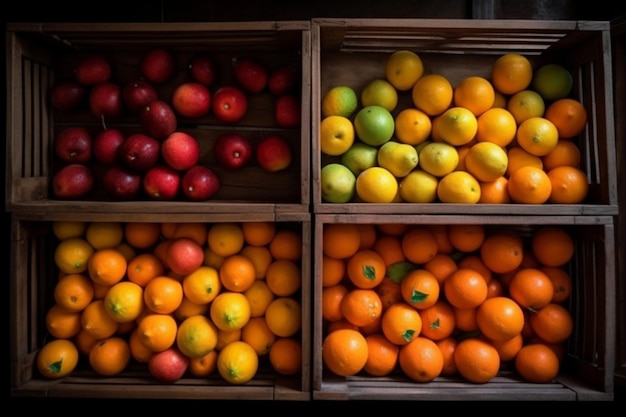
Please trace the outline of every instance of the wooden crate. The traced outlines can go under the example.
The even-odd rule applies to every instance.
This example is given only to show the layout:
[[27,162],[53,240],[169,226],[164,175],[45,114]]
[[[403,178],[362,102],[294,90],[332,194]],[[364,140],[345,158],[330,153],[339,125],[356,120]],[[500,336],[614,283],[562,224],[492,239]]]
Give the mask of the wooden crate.
[[[443,215],[422,216],[418,215],[374,215],[318,214],[314,216],[313,281],[313,400],[348,400],[507,401],[539,401],[612,400],[614,393],[615,339],[615,290],[616,286],[613,218],[609,216],[559,216],[529,216],[519,221],[511,216]],[[474,384],[460,377],[439,376],[433,382],[419,383],[408,379],[399,369],[384,377],[373,377],[364,372],[350,377],[339,377],[327,370],[322,362],[322,350],[324,327],[322,315],[322,239],[324,226],[337,223],[364,224],[448,225],[457,224],[482,224],[489,230],[513,230],[526,240],[536,228],[546,225],[556,225],[568,231],[575,240],[575,255],[565,267],[574,284],[570,300],[565,304],[573,317],[574,330],[565,344],[565,355],[559,375],[553,383],[535,384],[523,381],[512,368],[503,365],[497,376],[485,384]]]
[[[39,349],[50,337],[46,335],[45,316],[53,301],[53,287],[58,278],[58,270],[54,263],[54,248],[58,242],[52,232],[51,221],[58,220],[102,221],[102,216],[64,213],[54,213],[47,215],[34,214],[13,215],[11,222],[11,268],[10,319],[11,323],[10,348],[11,389],[10,396],[16,398],[41,397],[62,398],[87,398],[192,399],[310,401],[311,331],[310,273],[312,269],[310,254],[311,227],[310,216],[299,214],[286,214],[277,223],[278,230],[287,229],[300,233],[302,237],[302,258],[300,264],[302,275],[302,290],[293,297],[299,299],[302,309],[302,329],[295,337],[300,337],[302,344],[302,368],[300,373],[290,376],[280,375],[273,370],[266,355],[259,358],[259,370],[251,381],[243,385],[231,385],[216,373],[204,378],[195,377],[188,373],[175,383],[159,383],[149,374],[146,365],[134,361],[119,375],[112,377],[103,377],[96,374],[82,356],[77,368],[69,375],[59,380],[48,380],[41,377],[36,366],[36,357]],[[180,222],[204,222],[208,223],[258,221],[275,221],[272,214],[241,216],[230,214],[197,214],[188,216]],[[106,219],[113,221],[177,222],[168,215],[136,215],[118,214]]]
[[[610,41],[610,26],[606,22],[498,20],[379,19],[313,19],[312,24],[312,168],[312,205],[315,213],[331,213],[482,214],[603,215],[615,215],[617,211],[617,194]],[[588,175],[589,193],[584,203],[571,205],[553,204],[532,205],[516,204],[482,204],[470,205],[437,203],[421,204],[404,203],[380,204],[353,202],[342,204],[324,202],[321,197],[320,176],[321,167],[330,162],[338,162],[340,158],[323,155],[319,148],[319,123],[322,119],[321,100],[325,93],[334,85],[348,85],[358,92],[372,79],[384,77],[384,64],[387,57],[396,50],[412,50],[422,58],[426,73],[439,73],[447,77],[454,87],[464,77],[477,75],[490,79],[491,66],[499,56],[508,53],[519,53],[529,58],[535,69],[544,63],[560,62],[572,72],[574,79],[574,94],[584,105],[589,115],[587,129],[575,139],[582,152],[581,168]],[[392,115],[412,105],[410,92],[399,92],[398,105]]]
[[[8,24],[7,29],[7,120],[6,211],[62,211],[71,203],[78,212],[158,212],[164,209],[179,212],[223,212],[232,213],[285,211],[290,212],[308,212],[309,199],[310,93],[310,21],[286,21],[280,22],[204,23],[166,23]],[[220,65],[219,81],[210,89],[213,93],[219,86],[235,83],[229,67],[236,56],[255,56],[271,70],[289,63],[299,70],[300,77],[301,119],[301,128],[279,128],[274,122],[274,96],[267,91],[249,95],[248,111],[244,119],[236,124],[219,123],[212,113],[200,119],[186,119],[179,116],[177,130],[184,131],[197,138],[201,146],[200,163],[212,167],[221,179],[221,188],[215,196],[206,202],[186,202],[180,197],[176,201],[154,202],[144,196],[142,202],[115,202],[99,188],[85,201],[57,201],[51,191],[51,180],[57,166],[54,156],[53,139],[62,128],[70,126],[84,126],[94,135],[103,130],[103,123],[86,110],[70,113],[54,112],[49,103],[48,93],[56,80],[73,77],[72,68],[81,57],[90,53],[100,53],[111,61],[114,82],[123,84],[139,77],[138,63],[145,52],[154,47],[164,47],[174,53],[177,65],[175,77],[165,84],[155,86],[160,99],[170,102],[174,87],[187,80],[187,65],[192,55],[202,52],[210,53]],[[239,172],[228,172],[217,165],[211,152],[216,136],[226,132],[240,133],[249,138],[254,146],[266,135],[279,134],[289,141],[293,154],[293,161],[288,169],[274,173],[265,172],[255,161]],[[125,134],[141,131],[138,117],[126,113],[105,123],[107,128],[119,128]],[[92,164],[98,180],[102,170]]]

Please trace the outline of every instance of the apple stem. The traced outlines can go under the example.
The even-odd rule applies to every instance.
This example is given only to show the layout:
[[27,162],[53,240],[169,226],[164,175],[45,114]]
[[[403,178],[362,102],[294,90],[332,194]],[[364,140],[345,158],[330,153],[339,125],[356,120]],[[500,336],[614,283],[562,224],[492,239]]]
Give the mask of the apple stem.
[[101,115],[101,119],[104,131],[105,129],[106,131],[106,126],[105,119],[104,115]]

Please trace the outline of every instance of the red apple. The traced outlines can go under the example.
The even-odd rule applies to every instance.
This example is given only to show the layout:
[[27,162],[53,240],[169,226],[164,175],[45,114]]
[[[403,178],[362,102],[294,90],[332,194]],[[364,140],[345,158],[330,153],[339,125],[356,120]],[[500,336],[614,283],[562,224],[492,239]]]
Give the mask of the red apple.
[[160,142],[151,137],[141,133],[134,133],[127,137],[120,146],[118,153],[120,159],[127,167],[137,171],[143,172],[155,166],[159,159],[160,155]]
[[140,61],[139,66],[140,72],[146,80],[155,84],[162,84],[173,78],[176,68],[176,64],[174,56],[170,51],[163,48],[153,48],[145,53],[145,54]]
[[275,121],[277,125],[281,127],[292,128],[299,127],[301,123],[301,103],[299,98],[293,95],[282,95],[276,99],[275,106]]
[[265,89],[268,81],[268,69],[260,60],[250,57],[240,57],[232,59],[232,69],[234,77],[238,84],[248,93],[259,93]]
[[67,112],[78,109],[83,103],[83,101],[86,96],[86,87],[77,82],[70,80],[63,80],[54,84],[50,92],[50,100],[52,107],[56,110]]
[[173,108],[179,115],[190,118],[199,118],[208,114],[211,107],[211,94],[207,87],[202,84],[195,82],[185,82],[176,87],[172,95],[171,103]]
[[182,378],[186,371],[187,371],[190,359],[185,355],[176,347],[171,347],[167,349],[159,352],[152,353],[148,361],[148,368],[149,372],[153,377],[162,382],[174,382]]
[[112,72],[111,66],[107,58],[99,54],[95,54],[82,57],[74,68],[74,74],[77,81],[84,86],[91,86],[105,82],[111,78]]
[[219,191],[220,185],[220,180],[216,173],[211,169],[202,165],[196,165],[185,172],[181,180],[182,190],[187,199],[193,201],[204,201],[211,198]]
[[88,195],[93,190],[95,183],[95,178],[90,168],[82,164],[71,164],[65,166],[57,171],[53,177],[52,182],[52,189],[53,193],[56,198],[65,200],[80,199]]
[[92,156],[92,138],[90,133],[83,127],[66,127],[56,136],[54,144],[56,154],[61,161],[68,163],[86,163],[90,161]]
[[191,79],[208,87],[213,86],[217,81],[219,77],[219,69],[216,60],[211,56],[205,53],[199,53],[191,58],[188,67],[188,73]]
[[263,169],[269,172],[275,172],[286,169],[291,164],[292,156],[290,145],[283,137],[276,135],[269,135],[262,139],[257,146],[256,153],[258,163]]
[[143,108],[140,113],[140,123],[145,132],[150,136],[158,140],[165,139],[167,136],[175,131],[177,126],[177,119],[174,111],[169,104],[161,100],[157,100],[152,102]]
[[231,86],[223,86],[216,91],[213,95],[213,100],[212,109],[215,116],[220,121],[228,123],[235,123],[243,119],[247,111],[248,105],[247,97],[243,91],[238,88]]
[[100,131],[93,140],[92,147],[93,157],[99,162],[106,164],[111,164],[119,161],[119,149],[125,138],[123,134],[120,130],[111,128]]
[[287,64],[272,71],[269,76],[267,87],[269,92],[274,95],[283,95],[288,93],[292,93],[298,83],[296,78],[298,74],[296,69],[293,65]]
[[141,189],[141,175],[136,172],[118,164],[115,164],[106,169],[101,180],[103,189],[113,198],[117,200],[133,200],[139,193]]
[[149,83],[142,79],[139,79],[125,83],[123,87],[122,92],[123,101],[128,111],[134,114],[138,113],[146,106],[150,103],[158,99],[158,95],[154,87]]
[[185,276],[197,270],[204,263],[204,251],[203,246],[191,237],[178,237],[173,239],[167,248],[166,253],[167,264],[172,272],[179,275]]
[[111,82],[105,82],[92,86],[89,96],[89,106],[90,110],[95,116],[100,118],[115,117],[119,116],[122,111],[122,105],[121,88],[118,84]]
[[200,147],[198,141],[188,133],[177,131],[169,135],[161,144],[161,154],[165,162],[172,168],[180,171],[189,169],[197,163],[200,157]]
[[222,166],[229,169],[238,169],[248,164],[248,162],[253,158],[253,148],[250,140],[246,137],[239,133],[224,133],[217,137],[212,149],[214,159]]
[[159,165],[154,166],[144,173],[142,185],[146,195],[155,200],[171,200],[175,199],[179,191],[180,181],[180,173],[167,165]]

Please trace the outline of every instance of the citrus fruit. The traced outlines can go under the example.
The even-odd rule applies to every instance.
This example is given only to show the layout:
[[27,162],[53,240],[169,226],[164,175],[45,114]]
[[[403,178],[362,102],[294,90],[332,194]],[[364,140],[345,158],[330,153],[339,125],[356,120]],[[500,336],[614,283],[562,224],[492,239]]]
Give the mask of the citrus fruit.
[[274,237],[268,246],[270,252],[274,259],[285,259],[293,261],[298,261],[301,259],[303,250],[302,243],[302,236],[297,230],[287,229],[281,229],[283,230],[278,230]]
[[392,343],[379,333],[366,335],[366,339],[368,347],[368,358],[363,370],[367,373],[374,376],[385,376],[392,372],[396,367],[398,360],[399,346]]
[[230,222],[225,222],[223,223],[214,223],[209,228],[206,241],[213,252],[214,251],[218,256],[227,257],[236,254],[243,248],[245,242],[244,239],[244,234],[240,223]]
[[437,194],[438,178],[422,169],[415,169],[399,181],[399,192],[403,201],[410,203],[430,203],[436,200]]
[[126,274],[129,281],[137,284],[143,287],[145,287],[150,280],[165,273],[165,267],[159,257],[153,253],[148,252],[137,255],[128,261]]
[[82,237],[70,237],[59,242],[55,249],[54,258],[56,266],[58,267],[60,271],[68,274],[75,273],[81,273],[87,271],[88,262],[95,249]]
[[356,179],[356,193],[360,199],[367,203],[392,203],[396,197],[398,190],[398,182],[394,175],[386,169],[381,167],[376,166],[364,170]]
[[422,147],[418,157],[418,163],[420,168],[426,172],[436,177],[442,177],[454,171],[459,163],[459,155],[456,147],[450,144],[443,142],[431,142]]
[[443,284],[443,292],[448,302],[457,309],[468,309],[475,308],[482,304],[486,299],[487,295],[487,284],[485,280],[479,272],[469,268],[460,267],[449,275],[445,280]]
[[137,326],[138,337],[143,346],[153,352],[160,352],[169,348],[175,344],[178,326],[176,320],[172,315],[166,314],[148,313],[139,319]]
[[537,268],[528,267],[530,268],[522,268],[515,273],[509,282],[507,287],[510,296],[518,305],[531,311],[535,311],[543,307],[552,301],[554,294],[554,288],[550,279],[544,272]]
[[344,85],[339,85],[331,88],[325,94],[322,99],[321,108],[323,117],[334,116],[350,117],[356,109],[358,104],[358,98],[356,92],[351,87]]
[[124,370],[130,361],[131,357],[130,350],[127,340],[118,336],[114,336],[98,341],[92,348],[89,353],[88,358],[91,368],[99,374],[105,376],[113,376],[118,374]]
[[359,373],[364,367],[367,361],[368,355],[368,345],[366,339],[359,331],[350,329],[340,329],[327,334],[322,343],[322,358],[325,366],[333,373],[340,376],[350,376]]
[[268,267],[266,274],[265,281],[273,294],[279,297],[282,297],[294,295],[301,287],[301,271],[299,265],[294,261],[286,259],[276,259]]
[[257,246],[248,244],[240,251],[240,255],[244,256],[251,260],[255,268],[255,276],[257,280],[264,278],[267,268],[272,261],[272,257],[271,253],[269,249],[266,245],[262,246]]
[[56,303],[68,312],[80,312],[91,302],[94,296],[94,290],[92,282],[88,277],[83,274],[69,274],[60,278],[55,286],[53,294]]
[[249,301],[243,293],[233,292],[222,292],[211,302],[209,314],[212,321],[219,330],[230,331],[240,329],[249,321],[251,312]]
[[206,377],[213,374],[217,368],[217,358],[218,354],[217,350],[213,350],[203,356],[192,358],[190,358],[188,368],[190,374],[197,377]]
[[449,108],[436,118],[437,122],[433,124],[433,137],[435,135],[443,141],[454,146],[461,146],[466,144],[473,140],[476,135],[478,126],[476,117],[469,109],[459,106]]
[[422,76],[424,69],[422,59],[415,53],[408,50],[398,50],[389,55],[385,63],[385,77],[398,91],[406,91],[411,89],[418,79]]
[[395,136],[399,142],[400,142],[412,145],[417,145],[427,140],[430,135],[432,127],[432,122],[429,116],[421,110],[408,107],[399,112],[395,118]]
[[217,330],[213,323],[204,315],[194,315],[183,320],[178,326],[176,338],[176,345],[184,355],[190,358],[194,358],[201,357],[214,350],[217,344]]
[[567,340],[573,330],[573,320],[572,316],[564,306],[554,303],[550,303],[529,316],[530,327],[538,337],[548,343],[561,343]]
[[551,121],[544,117],[532,117],[519,124],[516,135],[517,143],[530,154],[541,157],[551,152],[557,145],[559,138],[559,133],[556,127]]
[[407,344],[400,347],[398,358],[398,362],[401,369],[410,379],[423,383],[432,381],[441,374],[443,367],[443,356],[439,348],[434,341],[425,337],[417,337]]
[[143,296],[145,305],[151,312],[163,314],[169,314],[174,312],[181,304],[184,296],[183,286],[181,281],[169,276],[159,276],[150,281],[143,290]]
[[349,223],[328,223],[323,226],[322,245],[323,254],[331,257],[335,259],[347,259],[354,255],[360,248],[361,236],[357,225]]
[[395,130],[395,123],[394,116],[384,107],[376,105],[370,105],[359,110],[354,118],[353,124],[356,135],[360,140],[369,145],[374,146],[379,146],[391,139]]
[[81,312],[75,312],[67,311],[58,304],[54,304],[46,313],[45,320],[46,329],[51,336],[61,339],[67,339],[76,336],[81,330]]
[[122,224],[118,222],[92,222],[86,227],[85,236],[86,239],[94,249],[113,248],[120,244],[124,237],[124,229]]
[[360,141],[354,143],[341,157],[341,164],[349,168],[356,177],[365,169],[377,165],[377,160],[378,148],[373,146],[368,145]]
[[487,383],[496,376],[500,368],[500,360],[498,352],[491,344],[486,341],[476,338],[469,338],[461,341],[457,344],[454,354],[454,361],[460,375],[469,381],[475,383]]
[[202,305],[210,303],[220,292],[222,288],[218,270],[208,266],[201,266],[195,271],[183,278],[182,283],[184,295],[193,303]]
[[508,156],[508,164],[506,174],[509,178],[517,169],[527,166],[531,166],[540,169],[544,169],[542,158],[536,155],[531,154],[523,148],[519,146],[508,147],[507,158]]
[[235,254],[234,255],[228,256],[221,265],[218,272],[221,284],[224,288],[224,289],[235,292],[244,292],[253,284],[256,279],[256,270],[251,260],[243,255]]
[[238,385],[246,383],[253,379],[257,372],[259,359],[255,350],[248,343],[241,341],[233,341],[219,351],[217,361],[217,368],[220,375],[229,383]]
[[269,221],[252,221],[241,223],[241,226],[245,243],[256,246],[260,246],[267,245],[275,235],[276,229],[276,223]]
[[104,304],[104,300],[100,299],[95,299],[82,312],[80,318],[80,325],[83,330],[87,331],[90,335],[99,340],[113,336],[118,329],[119,329],[120,323],[114,320],[107,311]]
[[442,300],[437,300],[433,305],[427,308],[418,310],[422,321],[422,328],[421,335],[434,341],[442,340],[452,335],[455,329],[455,325],[456,321],[453,309],[450,304]]
[[274,299],[275,295],[270,288],[265,280],[261,279],[257,279],[244,293],[250,304],[250,317],[258,317],[264,315],[267,308]]
[[493,272],[501,274],[508,273],[514,270],[520,266],[522,262],[524,253],[524,247],[523,242],[520,236],[516,234],[503,231],[493,233],[485,237],[485,239],[479,250],[480,257],[487,268]]
[[382,303],[378,294],[374,289],[365,289],[357,287],[348,291],[343,297],[341,301],[341,311],[344,318],[354,325],[358,327],[368,326],[378,320],[382,314]]
[[512,53],[507,53],[497,58],[492,67],[491,76],[491,81],[495,89],[506,95],[511,95],[525,89],[531,84],[533,73],[532,65],[526,57],[520,54]]
[[471,146],[465,158],[465,163],[467,171],[480,181],[487,182],[494,181],[505,174],[508,166],[508,158],[507,153],[503,147],[492,142],[479,142]]
[[81,221],[52,221],[52,227],[53,233],[58,240],[64,240],[68,238],[79,237],[83,237],[86,229],[88,225],[88,223]]
[[560,138],[570,139],[581,133],[585,128],[587,121],[587,111],[580,101],[569,98],[563,98],[555,101],[548,105],[543,116],[553,123],[557,130]]
[[270,329],[265,321],[264,317],[252,317],[248,323],[242,328],[241,340],[249,344],[260,357],[268,354],[272,344],[273,344],[277,337]]
[[513,116],[517,124],[518,125],[530,117],[543,117],[545,110],[545,103],[543,98],[540,94],[533,90],[522,90],[512,95],[507,101],[506,108]]
[[77,347],[72,341],[65,339],[56,339],[47,343],[38,351],[36,360],[37,368],[42,376],[46,378],[53,379],[61,378],[71,373],[77,366],[79,358],[79,352]]
[[351,120],[343,116],[335,115],[324,118],[320,123],[320,149],[322,153],[332,156],[336,156],[344,154],[353,144],[355,136],[355,128]]
[[539,93],[547,101],[553,101],[568,96],[572,89],[573,85],[573,78],[571,73],[566,68],[559,64],[554,63],[550,63],[542,66],[536,70],[533,76],[532,85],[533,89]]
[[381,320],[381,329],[386,338],[393,343],[400,346],[408,343],[412,340],[420,335],[423,324],[418,310],[406,303],[402,301],[389,305],[383,312]]
[[390,171],[395,177],[400,178],[405,176],[417,166],[418,162],[418,155],[416,149],[411,145],[391,140],[381,145],[379,149],[378,148],[377,159],[378,165]]
[[529,344],[522,347],[515,357],[515,368],[520,375],[526,380],[533,383],[548,383],[554,380],[558,374],[560,366],[560,360],[554,351],[548,345],[536,343],[538,344]]
[[320,181],[321,195],[323,200],[330,203],[347,203],[352,199],[356,191],[356,186],[357,178],[353,172],[345,165],[338,163],[329,163],[322,168],[320,174]]
[[438,243],[435,235],[432,230],[426,227],[418,227],[416,226],[406,231],[401,238],[401,247],[406,259],[415,264],[424,264],[434,257],[438,250]]
[[104,299],[104,305],[109,315],[116,321],[121,323],[125,323],[133,321],[142,313],[144,309],[143,288],[137,284],[129,281],[121,281],[111,286]]
[[147,222],[128,222],[124,224],[124,238],[133,248],[140,249],[147,249],[153,246],[158,242],[161,235],[161,227],[159,223]]
[[300,341],[293,338],[287,338],[277,338],[271,346],[269,353],[269,361],[275,371],[282,375],[294,375],[300,373],[302,369],[302,345]]
[[552,185],[550,179],[547,174],[543,169],[533,166],[523,166],[511,174],[508,181],[507,186],[508,191],[511,198],[515,203],[526,204],[543,204],[550,198]]
[[428,270],[419,268],[409,272],[404,277],[400,283],[401,296],[405,303],[419,310],[426,309],[432,306],[438,301],[440,292],[440,287],[438,279]]
[[478,180],[469,173],[464,171],[455,171],[445,175],[439,181],[437,191],[437,195],[440,201],[444,203],[454,203],[475,204],[480,200],[481,192],[481,188]]
[[522,309],[518,303],[513,299],[508,297],[493,297],[487,299],[477,307],[476,316],[477,323],[482,335],[492,340],[500,341],[507,340],[521,333],[524,323],[524,314]]
[[543,164],[543,168],[548,172],[552,169],[561,166],[567,166],[579,168],[581,161],[581,152],[579,147],[574,142],[567,140],[559,140],[553,150],[541,157]]
[[442,113],[450,107],[453,101],[454,90],[449,80],[441,74],[428,74],[421,77],[414,85],[411,91],[412,100],[415,107],[430,116],[436,116]]
[[398,93],[394,86],[387,80],[378,78],[372,80],[365,85],[361,91],[360,95],[361,101],[361,106],[366,107],[372,105],[378,105],[383,107],[392,112],[396,108],[398,101]]
[[470,76],[461,80],[454,89],[453,96],[453,105],[467,108],[477,117],[492,107],[495,100],[495,91],[491,83],[485,78],[478,76]]
[[300,303],[296,299],[289,297],[278,297],[271,302],[268,306],[265,313],[265,319],[270,330],[279,337],[289,337],[294,335],[301,329],[302,323],[302,311]]
[[87,268],[90,278],[96,283],[104,285],[112,285],[119,282],[125,277],[127,268],[127,261],[123,254],[117,250],[112,248],[105,248],[103,249],[95,250],[87,262]]
[[476,141],[481,142],[491,142],[503,147],[508,146],[515,138],[517,128],[517,124],[515,119],[511,112],[503,108],[492,108],[479,115],[477,121]]
[[561,267],[571,260],[575,252],[574,238],[564,229],[554,226],[544,226],[534,231],[531,237],[530,246],[533,255],[543,266],[554,267]]

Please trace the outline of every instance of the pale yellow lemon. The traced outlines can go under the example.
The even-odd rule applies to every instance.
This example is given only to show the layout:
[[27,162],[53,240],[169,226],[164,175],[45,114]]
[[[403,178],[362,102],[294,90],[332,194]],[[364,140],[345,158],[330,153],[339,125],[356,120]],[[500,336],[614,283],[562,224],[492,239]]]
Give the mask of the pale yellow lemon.
[[342,155],[344,153],[352,146],[355,138],[355,130],[352,121],[346,117],[338,115],[332,115],[323,119],[320,124],[320,146],[321,152],[327,155],[334,156]]
[[420,168],[436,177],[442,177],[455,170],[459,162],[459,155],[456,147],[444,142],[431,142],[423,147],[419,154],[419,163]]
[[404,202],[413,203],[430,203],[435,201],[437,197],[437,192],[438,178],[421,169],[416,169],[400,180],[399,187],[399,192],[400,196]]
[[383,107],[392,112],[396,108],[398,101],[398,93],[394,86],[387,80],[378,78],[370,81],[363,88],[360,95],[361,99],[361,106],[366,107],[372,105],[378,105]]

